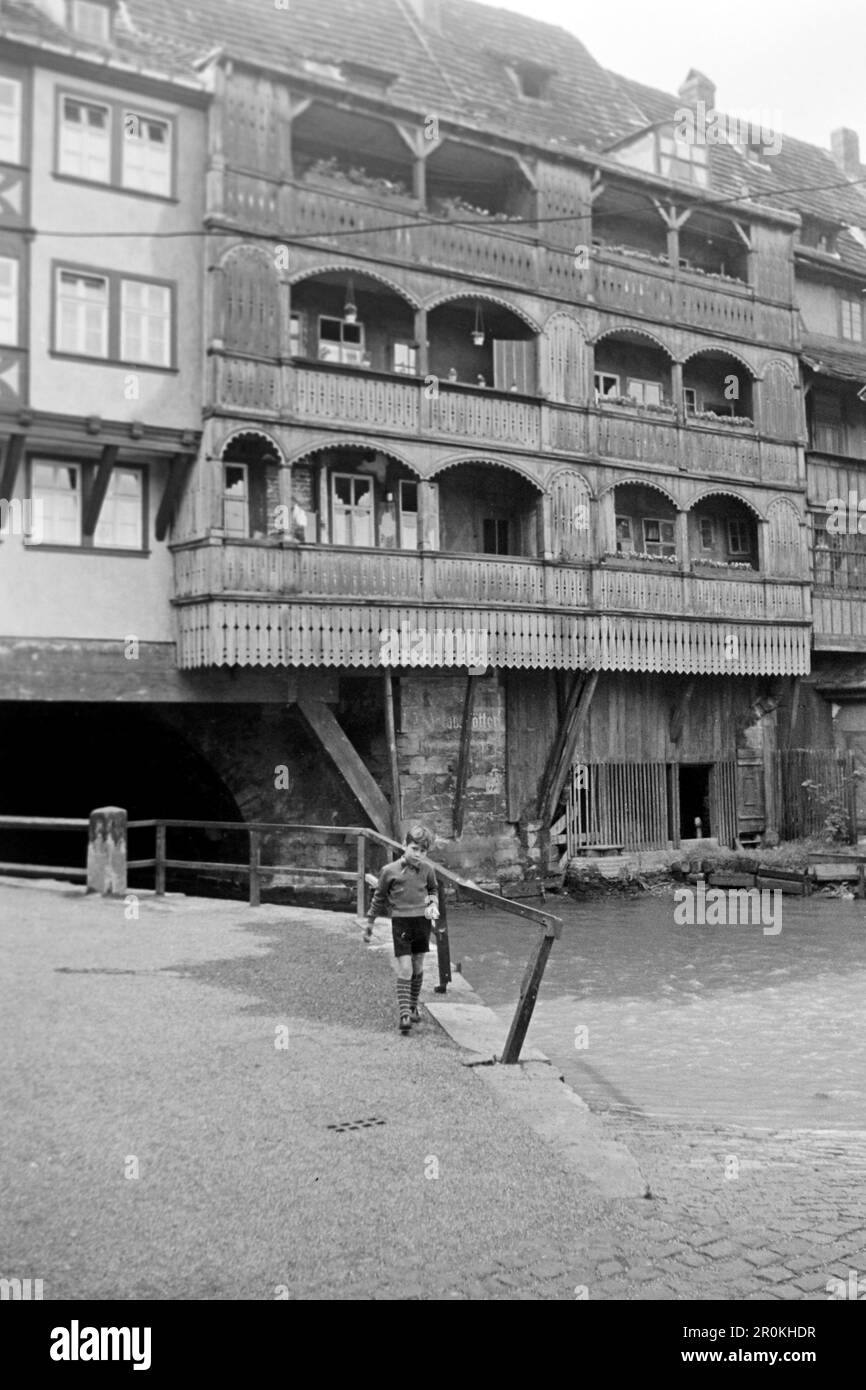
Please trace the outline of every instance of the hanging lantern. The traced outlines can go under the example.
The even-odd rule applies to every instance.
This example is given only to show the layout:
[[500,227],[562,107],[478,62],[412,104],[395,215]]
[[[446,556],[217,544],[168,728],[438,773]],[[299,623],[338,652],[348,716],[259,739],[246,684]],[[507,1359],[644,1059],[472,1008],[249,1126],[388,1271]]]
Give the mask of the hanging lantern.
[[354,290],[352,277],[349,277],[347,284],[347,295],[344,307],[344,321],[349,324],[356,324],[358,320],[358,313],[357,306],[354,300]]
[[476,302],[476,307],[475,324],[471,335],[474,346],[479,348],[483,346],[485,341],[485,333],[480,303]]

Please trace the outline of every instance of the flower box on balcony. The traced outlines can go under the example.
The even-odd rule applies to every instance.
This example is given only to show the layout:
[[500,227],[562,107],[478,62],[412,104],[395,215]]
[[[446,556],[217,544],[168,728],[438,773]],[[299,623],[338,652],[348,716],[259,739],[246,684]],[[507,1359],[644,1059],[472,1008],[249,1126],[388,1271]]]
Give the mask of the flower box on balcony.
[[624,554],[607,550],[602,557],[601,563],[609,568],[613,568],[642,570],[650,566],[657,566],[669,571],[678,567],[679,561],[677,556],[660,556],[649,554],[645,552]]
[[396,181],[369,175],[362,169],[344,169],[329,161],[323,160],[312,166],[301,176],[305,185],[343,196],[349,195],[377,202],[384,202],[411,210],[418,210],[420,204],[408,188]]
[[722,425],[746,431],[755,431],[755,421],[750,417],[741,417],[733,415],[721,415],[711,411],[702,411],[688,414],[686,422],[700,425],[715,426]]
[[598,396],[598,403],[601,407],[608,408],[618,411],[629,411],[641,415],[653,415],[673,419],[677,413],[674,405],[668,403],[656,404],[645,404],[630,396]]
[[749,564],[742,562],[728,562],[697,559],[693,558],[690,563],[693,574],[697,577],[720,579],[728,579],[761,581],[762,575]]

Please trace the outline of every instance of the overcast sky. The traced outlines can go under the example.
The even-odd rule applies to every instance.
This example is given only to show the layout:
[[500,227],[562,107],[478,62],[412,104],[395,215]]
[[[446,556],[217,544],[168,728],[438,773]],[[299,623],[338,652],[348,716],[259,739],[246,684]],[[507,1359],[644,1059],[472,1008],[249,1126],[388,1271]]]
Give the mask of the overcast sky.
[[855,129],[861,138],[861,157],[866,159],[866,0],[703,0],[593,0],[495,0],[497,5],[564,27],[576,35],[603,66],[674,93],[691,67],[697,67],[716,83],[718,109],[739,112],[762,110],[777,114],[781,131],[829,148],[830,131],[843,125]]

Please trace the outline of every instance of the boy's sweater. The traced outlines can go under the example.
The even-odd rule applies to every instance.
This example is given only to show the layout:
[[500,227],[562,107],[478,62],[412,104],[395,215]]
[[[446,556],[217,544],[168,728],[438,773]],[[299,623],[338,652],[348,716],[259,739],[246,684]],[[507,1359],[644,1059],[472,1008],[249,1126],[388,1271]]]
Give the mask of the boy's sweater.
[[370,921],[380,915],[391,917],[408,917],[423,916],[428,901],[437,897],[436,871],[424,865],[410,866],[402,858],[385,866],[381,872],[368,914]]

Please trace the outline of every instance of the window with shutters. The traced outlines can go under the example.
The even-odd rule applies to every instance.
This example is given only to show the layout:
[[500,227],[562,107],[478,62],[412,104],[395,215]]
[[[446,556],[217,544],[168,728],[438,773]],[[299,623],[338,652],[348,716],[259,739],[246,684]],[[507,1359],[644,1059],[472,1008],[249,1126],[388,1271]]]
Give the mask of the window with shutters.
[[19,263],[17,258],[1,256],[0,261],[0,345],[17,345],[19,336]]
[[22,158],[22,121],[23,93],[22,82],[3,75],[0,79],[0,163],[19,164]]

